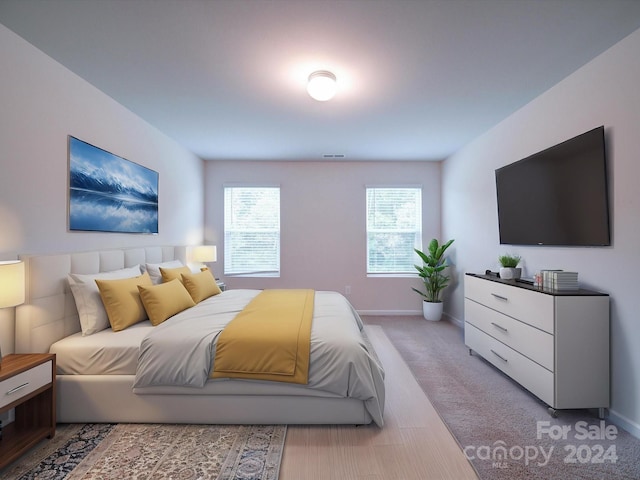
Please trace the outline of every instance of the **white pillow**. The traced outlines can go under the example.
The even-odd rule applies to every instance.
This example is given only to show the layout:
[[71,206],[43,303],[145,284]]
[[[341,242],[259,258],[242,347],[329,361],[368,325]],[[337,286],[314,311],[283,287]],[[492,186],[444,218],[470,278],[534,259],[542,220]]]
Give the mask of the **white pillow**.
[[149,275],[153,284],[158,284],[162,283],[162,276],[159,268],[167,268],[165,269],[178,268],[184,266],[182,262],[178,260],[174,260],[161,263],[151,264],[153,263],[147,263],[143,269],[143,274],[145,270],[149,273]]
[[136,266],[119,270],[94,274],[69,274],[68,277],[69,284],[74,297],[79,316],[83,336],[89,335],[108,328],[110,325],[95,279],[116,279],[129,278],[141,275],[141,270],[139,265]]

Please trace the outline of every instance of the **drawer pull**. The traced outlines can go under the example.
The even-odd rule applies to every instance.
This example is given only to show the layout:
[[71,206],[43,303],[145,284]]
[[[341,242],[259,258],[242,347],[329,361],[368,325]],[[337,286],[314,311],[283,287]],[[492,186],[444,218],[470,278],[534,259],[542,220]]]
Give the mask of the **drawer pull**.
[[491,352],[507,364],[508,360],[496,352],[492,349],[491,348]]
[[16,392],[29,385],[29,382],[27,382],[14,388],[6,392],[6,395],[10,395]]
[[494,322],[491,322],[492,325],[502,331],[506,333],[507,332],[508,332],[507,328],[504,327]]
[[494,293],[491,294],[491,295],[496,298],[503,301],[508,301],[508,298]]

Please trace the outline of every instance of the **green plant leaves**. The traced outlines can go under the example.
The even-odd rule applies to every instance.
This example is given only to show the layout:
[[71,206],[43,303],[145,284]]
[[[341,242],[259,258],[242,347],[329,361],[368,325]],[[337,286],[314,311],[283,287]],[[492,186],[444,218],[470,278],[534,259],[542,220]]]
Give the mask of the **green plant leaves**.
[[426,302],[439,302],[441,292],[449,283],[450,277],[442,273],[448,265],[443,257],[445,252],[454,241],[453,238],[440,246],[438,240],[434,238],[429,243],[427,250],[428,254],[417,249],[415,251],[424,263],[421,266],[415,265],[417,271],[419,276],[423,281],[425,289],[424,292],[412,287],[413,290],[425,298]]
[[516,268],[522,258],[518,255],[506,254],[498,256],[498,260],[501,266],[505,268]]

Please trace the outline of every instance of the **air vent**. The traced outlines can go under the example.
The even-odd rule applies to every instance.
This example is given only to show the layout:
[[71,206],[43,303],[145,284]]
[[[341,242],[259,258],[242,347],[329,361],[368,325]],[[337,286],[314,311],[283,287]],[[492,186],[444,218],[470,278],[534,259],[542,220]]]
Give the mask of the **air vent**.
[[345,155],[343,154],[323,154],[323,158],[345,158]]

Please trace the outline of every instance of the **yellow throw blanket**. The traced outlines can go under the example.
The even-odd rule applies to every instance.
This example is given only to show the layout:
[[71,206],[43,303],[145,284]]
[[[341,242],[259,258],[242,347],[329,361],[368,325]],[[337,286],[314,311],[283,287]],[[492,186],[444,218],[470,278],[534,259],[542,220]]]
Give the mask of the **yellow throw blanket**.
[[253,299],[222,331],[217,342],[212,378],[237,378],[265,380],[303,384],[308,384],[311,328],[314,308],[315,291],[311,290],[264,290]]

